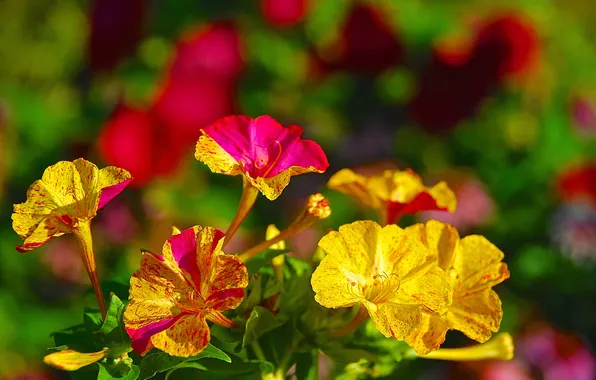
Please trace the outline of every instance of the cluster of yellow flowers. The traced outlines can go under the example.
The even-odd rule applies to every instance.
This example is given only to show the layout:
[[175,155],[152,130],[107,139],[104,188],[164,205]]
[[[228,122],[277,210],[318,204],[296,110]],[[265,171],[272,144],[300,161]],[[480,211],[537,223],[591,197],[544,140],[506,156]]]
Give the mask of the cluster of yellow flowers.
[[[510,276],[501,251],[482,236],[474,235],[461,238],[454,227],[437,221],[401,228],[396,224],[401,216],[427,210],[455,211],[456,196],[443,181],[429,189],[413,171],[387,170],[377,175],[365,176],[344,168],[330,178],[327,186],[354,197],[378,212],[383,226],[374,221],[357,221],[325,234],[318,245],[326,254],[313,273],[311,283],[317,302],[327,308],[358,307],[355,318],[331,337],[336,337],[352,332],[369,318],[383,335],[407,342],[420,355],[427,355],[441,346],[449,329],[459,330],[476,341],[485,342],[498,330],[502,316],[501,301],[492,288]],[[222,119],[206,130],[197,144],[196,158],[218,173],[243,176],[243,192],[237,214],[225,234],[215,228],[196,226],[181,231],[176,229],[165,244],[161,255],[144,252],[140,268],[131,276],[130,301],[124,313],[124,322],[134,350],[143,355],[155,347],[171,355],[186,357],[196,355],[206,348],[210,340],[208,321],[227,327],[235,325],[223,312],[235,308],[242,302],[249,280],[245,263],[263,250],[274,247],[316,222],[329,216],[331,211],[327,199],[319,193],[310,196],[303,211],[288,228],[268,235],[265,241],[237,255],[225,254],[223,250],[252,207],[259,192],[271,199],[277,198],[292,176],[308,172],[324,172],[329,164],[319,145],[311,141],[300,139],[301,129],[295,126],[286,129],[270,118],[231,117]],[[83,256],[104,317],[106,308],[96,272],[89,223],[98,210],[125,188],[132,178],[126,170],[110,167],[100,170],[90,162],[80,159],[71,162],[64,161],[48,168],[29,190],[26,203],[14,206],[13,227],[25,241],[19,250],[27,251],[38,247],[53,237],[72,232],[79,240]],[[56,353],[49,356],[48,363],[64,368],[78,367],[64,364]],[[77,354],[69,350],[63,352],[63,359],[69,364]],[[85,364],[106,354],[87,354]],[[500,358],[511,358],[509,352]]]

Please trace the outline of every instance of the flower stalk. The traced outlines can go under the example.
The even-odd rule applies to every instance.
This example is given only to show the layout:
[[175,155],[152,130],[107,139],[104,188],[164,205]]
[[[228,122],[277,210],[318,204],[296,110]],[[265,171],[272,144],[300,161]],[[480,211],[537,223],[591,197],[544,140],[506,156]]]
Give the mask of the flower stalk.
[[503,360],[511,360],[514,355],[514,346],[513,339],[509,333],[501,333],[491,340],[485,343],[463,348],[455,348],[451,349],[447,348],[437,350],[425,355],[416,355],[421,358],[441,360],[460,361],[471,361],[492,359]]
[[292,224],[277,235],[258,244],[249,249],[239,256],[241,260],[245,262],[258,254],[264,250],[272,246],[301,232],[315,223],[330,216],[331,210],[327,199],[321,193],[317,193],[310,196],[302,213],[296,218]]
[[97,271],[96,262],[93,247],[92,236],[90,228],[91,220],[81,220],[78,224],[78,226],[72,229],[73,233],[76,237],[81,251],[81,257],[95,293],[100,311],[103,319],[105,319],[107,310],[100,283]]
[[236,232],[252,208],[256,200],[259,193],[259,190],[255,187],[243,176],[243,189],[238,209],[235,216],[227,230],[225,234],[226,235],[226,239],[224,243],[224,248],[231,240],[233,236]]
[[342,328],[331,333],[330,338],[337,338],[348,334],[354,331],[364,323],[369,317],[368,312],[366,308],[361,306],[351,322],[350,322]]

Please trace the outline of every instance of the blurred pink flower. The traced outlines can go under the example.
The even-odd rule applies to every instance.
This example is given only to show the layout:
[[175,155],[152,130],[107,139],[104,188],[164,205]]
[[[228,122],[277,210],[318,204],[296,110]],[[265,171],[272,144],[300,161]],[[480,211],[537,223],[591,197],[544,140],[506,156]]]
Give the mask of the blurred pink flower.
[[96,225],[101,231],[101,233],[108,243],[117,244],[124,244],[129,242],[136,236],[139,231],[139,225],[134,216],[131,209],[125,201],[119,200],[112,202],[102,213],[98,218]]
[[491,361],[484,369],[481,379],[484,380],[530,380],[532,379],[522,362],[515,360],[510,361]]
[[483,184],[476,179],[468,178],[462,184],[447,182],[454,189],[458,202],[455,212],[452,213],[443,211],[426,211],[421,214],[421,219],[426,221],[432,219],[453,225],[461,232],[468,231],[478,226],[486,224],[493,216],[495,207],[494,202]]
[[315,0],[260,0],[260,6],[261,12],[265,20],[271,25],[277,28],[288,28],[297,24],[303,20],[310,7],[310,4]]
[[562,204],[554,215],[551,224],[551,238],[554,244],[565,254],[573,260],[580,264],[586,261],[596,261],[596,206],[589,202],[584,200],[580,200],[564,204]]
[[64,238],[60,239],[54,239],[47,244],[47,248],[43,252],[42,261],[49,269],[54,276],[59,279],[65,281],[78,284],[87,284],[87,278],[86,271],[80,256],[80,250],[78,244],[75,239]]
[[590,99],[586,97],[575,96],[571,102],[571,112],[573,124],[578,134],[584,138],[596,138],[596,110],[594,102]]

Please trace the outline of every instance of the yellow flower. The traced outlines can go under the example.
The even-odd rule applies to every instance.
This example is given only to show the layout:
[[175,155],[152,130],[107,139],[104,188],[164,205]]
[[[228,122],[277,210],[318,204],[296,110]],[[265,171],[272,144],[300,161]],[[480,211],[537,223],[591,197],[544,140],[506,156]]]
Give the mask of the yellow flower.
[[328,182],[328,187],[354,197],[367,206],[376,209],[385,224],[394,224],[402,215],[431,210],[455,211],[457,202],[455,195],[445,182],[441,182],[431,187],[426,187],[419,176],[410,170],[401,171],[393,170],[386,170],[381,174],[368,177],[358,174],[349,169],[343,169],[333,175]]
[[473,235],[460,239],[456,229],[449,225],[436,221],[430,221],[425,224],[417,224],[406,229],[406,233],[414,238],[423,242],[432,251],[438,265],[448,273],[451,286],[453,290],[453,302],[449,307],[445,316],[433,315],[425,315],[417,329],[406,338],[406,342],[412,346],[418,354],[425,354],[437,349],[444,342],[446,333],[450,329],[459,330],[470,338],[480,342],[486,342],[491,336],[491,332],[498,331],[502,317],[501,301],[492,287],[500,283],[510,276],[506,264],[501,262],[504,256],[502,252],[485,238],[478,235]]
[[333,231],[322,238],[319,245],[327,254],[313,274],[311,282],[315,294],[315,301],[328,308],[347,307],[358,304],[365,308],[378,330],[386,336],[402,340],[414,330],[426,314],[441,314],[451,302],[451,290],[444,271],[438,268],[429,250],[418,239],[413,239],[402,229],[394,224],[382,228],[374,221],[360,221],[341,226],[339,232]]
[[92,163],[81,158],[72,162],[68,161],[62,161],[49,167],[45,170],[41,179],[34,182],[27,192],[27,202],[14,205],[14,213],[12,214],[13,228],[24,240],[24,244],[16,247],[18,251],[23,252],[32,250],[42,245],[51,238],[72,232],[80,226],[81,222],[86,222],[95,217],[97,210],[101,208],[122,191],[131,180],[130,174],[125,170],[111,166],[100,170]]
[[156,347],[170,355],[186,357],[196,355],[206,347],[210,340],[210,331],[206,320],[228,327],[234,323],[224,316],[221,312],[235,308],[243,301],[244,289],[248,284],[248,275],[246,267],[236,256],[225,254],[221,251],[225,235],[220,231],[210,227],[195,226],[172,236],[165,244],[162,256],[144,252],[140,269],[133,274],[130,285],[130,302],[125,311],[124,318],[125,327],[132,340],[132,348],[138,353],[143,355],[152,348]]
[[106,356],[108,349],[105,349],[101,351],[90,353],[83,353],[68,349],[60,351],[44,356],[43,362],[57,369],[68,371],[75,371],[85,366],[92,364],[101,360]]

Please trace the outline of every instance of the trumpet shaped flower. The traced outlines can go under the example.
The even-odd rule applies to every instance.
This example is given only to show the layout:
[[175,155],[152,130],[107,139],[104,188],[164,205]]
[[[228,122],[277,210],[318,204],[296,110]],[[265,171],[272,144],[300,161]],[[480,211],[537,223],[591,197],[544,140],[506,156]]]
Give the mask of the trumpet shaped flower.
[[126,187],[132,178],[126,170],[111,166],[99,170],[97,166],[90,162],[80,158],[73,161],[62,161],[47,168],[44,172],[41,179],[34,182],[27,192],[27,198],[26,202],[14,205],[14,213],[12,214],[13,228],[24,240],[23,245],[17,246],[17,250],[21,252],[31,251],[47,242],[50,238],[73,232],[82,224],[91,220],[96,215],[97,211],[103,207]]
[[138,353],[143,355],[154,347],[174,356],[186,357],[196,355],[206,347],[210,340],[210,331],[206,320],[228,327],[234,324],[221,312],[236,308],[241,302],[244,296],[244,289],[248,284],[248,276],[246,266],[235,256],[222,253],[224,234],[220,231],[210,227],[195,226],[172,236],[164,245],[162,256],[144,251],[140,269],[133,274],[130,285],[130,302],[125,311],[124,316],[125,327],[132,340],[132,347]]
[[83,353],[73,350],[68,349],[56,352],[55,352],[45,356],[43,362],[57,369],[68,371],[75,371],[81,368],[99,361],[105,358],[108,352],[108,348],[97,352],[87,353]]
[[453,300],[445,315],[424,315],[418,328],[406,338],[406,342],[412,346],[418,354],[425,354],[437,349],[444,342],[446,333],[450,329],[459,330],[470,338],[480,342],[486,342],[491,336],[491,332],[498,331],[503,314],[499,297],[492,287],[500,283],[509,277],[509,272],[506,264],[501,262],[504,256],[502,252],[485,238],[478,235],[471,235],[460,239],[456,229],[449,225],[436,221],[430,221],[425,224],[417,224],[407,228],[406,233],[415,239],[423,242],[432,252],[437,264],[448,273],[450,284],[453,290]]
[[327,184],[329,188],[349,195],[357,199],[365,205],[377,210],[385,224],[393,224],[403,215],[432,210],[455,211],[457,202],[455,195],[445,182],[440,182],[431,187],[426,187],[419,176],[410,170],[401,171],[395,170],[386,170],[381,174],[368,177],[359,174],[349,169],[342,169],[331,177]]
[[303,131],[301,127],[294,125],[284,127],[272,118],[268,116],[261,116],[254,119],[246,116],[230,116],[218,120],[202,130],[203,134],[198,140],[195,155],[196,159],[206,164],[212,172],[229,175],[243,175],[246,180],[270,200],[276,199],[288,184],[292,176],[313,172],[323,173],[329,166],[325,153],[316,142],[300,138]]
[[366,310],[377,328],[383,335],[402,340],[416,328],[425,314],[441,315],[451,302],[451,290],[445,272],[438,268],[429,249],[418,240],[412,238],[402,229],[394,224],[383,227],[372,221],[358,221],[351,224],[341,226],[338,231],[331,231],[320,240],[319,245],[327,254],[313,274],[311,282],[317,303],[329,308],[349,307],[358,304]]

